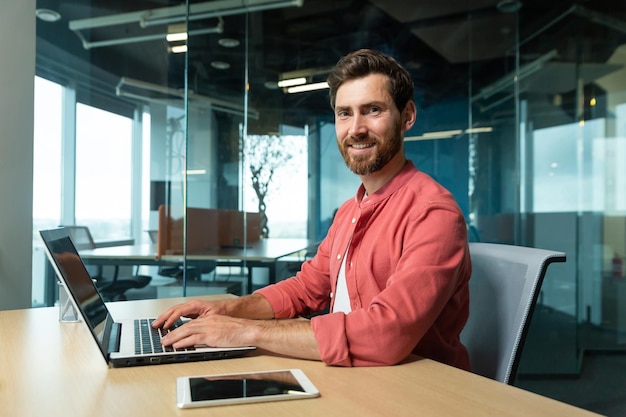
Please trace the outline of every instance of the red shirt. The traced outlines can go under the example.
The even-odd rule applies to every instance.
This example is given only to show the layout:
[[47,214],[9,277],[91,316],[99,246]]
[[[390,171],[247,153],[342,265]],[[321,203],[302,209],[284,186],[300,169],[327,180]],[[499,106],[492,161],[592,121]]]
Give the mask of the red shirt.
[[294,277],[256,291],[269,301],[277,318],[287,318],[322,310],[331,304],[343,258],[347,253],[345,273],[352,311],[348,314],[337,312],[313,317],[311,322],[322,360],[327,364],[345,366],[395,365],[412,353],[464,369],[469,370],[469,356],[459,337],[469,314],[469,281],[471,270],[465,219],[451,194],[427,175],[418,171],[409,160],[404,168],[389,182],[375,193],[363,199],[366,189],[361,185],[355,198],[344,203],[337,212],[334,221],[314,258],[304,263],[299,273]]

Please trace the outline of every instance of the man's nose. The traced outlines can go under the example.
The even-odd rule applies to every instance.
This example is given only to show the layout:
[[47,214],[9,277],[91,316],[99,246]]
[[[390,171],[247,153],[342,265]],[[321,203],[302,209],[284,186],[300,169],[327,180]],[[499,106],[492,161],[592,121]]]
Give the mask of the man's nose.
[[357,137],[365,135],[367,132],[367,128],[364,117],[358,114],[353,117],[353,118],[348,132],[350,136]]

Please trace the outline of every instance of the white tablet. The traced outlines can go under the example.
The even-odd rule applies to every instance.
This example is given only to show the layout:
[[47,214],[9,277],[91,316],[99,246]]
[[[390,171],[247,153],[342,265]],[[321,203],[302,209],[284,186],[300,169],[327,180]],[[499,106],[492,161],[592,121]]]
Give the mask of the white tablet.
[[317,397],[321,394],[312,383],[300,369],[287,369],[256,372],[223,374],[181,377],[177,378],[177,404],[179,408],[187,408],[234,404],[270,401],[300,399]]

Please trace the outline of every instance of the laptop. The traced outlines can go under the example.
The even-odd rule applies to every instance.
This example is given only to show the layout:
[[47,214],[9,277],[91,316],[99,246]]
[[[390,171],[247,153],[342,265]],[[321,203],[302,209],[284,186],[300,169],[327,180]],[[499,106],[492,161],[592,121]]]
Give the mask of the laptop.
[[[165,331],[161,329],[152,329],[150,324],[153,318],[142,318],[114,321],[102,297],[96,287],[73,243],[66,228],[39,231],[44,244],[44,249],[60,280],[65,284],[73,304],[83,321],[88,327],[105,360],[110,367],[121,367],[162,364],[239,357],[256,348],[252,346],[229,348],[220,348],[197,346],[181,350],[174,350],[170,347],[162,348],[160,341],[160,333]],[[142,340],[141,336],[148,337]]]

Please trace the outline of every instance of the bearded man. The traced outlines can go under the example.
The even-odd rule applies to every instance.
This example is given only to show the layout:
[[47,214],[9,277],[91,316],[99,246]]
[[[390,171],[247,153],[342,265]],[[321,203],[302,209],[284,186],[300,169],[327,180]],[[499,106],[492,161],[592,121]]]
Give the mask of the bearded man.
[[[372,50],[358,50],[342,58],[328,77],[331,107],[334,111],[337,144],[346,164],[363,181],[354,198],[347,201],[337,210],[332,224],[316,255],[304,264],[294,277],[263,288],[250,295],[231,300],[210,302],[194,300],[172,307],[157,318],[154,325],[168,328],[180,317],[192,317],[191,321],[171,332],[162,343],[179,348],[200,344],[215,346],[256,346],[270,352],[306,359],[320,360],[330,365],[347,366],[396,365],[412,353],[469,371],[469,355],[459,339],[469,313],[469,281],[471,268],[464,216],[450,193],[404,157],[403,135],[415,124],[416,108],[413,100],[414,88],[409,73],[391,57]],[[329,312],[306,319],[300,317],[329,308]]]

